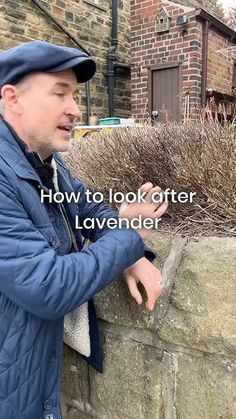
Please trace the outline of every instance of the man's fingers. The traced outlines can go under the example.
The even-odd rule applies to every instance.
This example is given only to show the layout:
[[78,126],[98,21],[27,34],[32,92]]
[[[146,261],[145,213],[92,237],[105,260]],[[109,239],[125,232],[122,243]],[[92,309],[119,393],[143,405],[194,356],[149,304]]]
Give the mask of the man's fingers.
[[161,188],[158,186],[154,186],[156,187],[151,188],[147,194],[145,198],[145,202],[150,204],[154,202],[155,204],[160,202],[161,198],[160,192],[161,194]]
[[124,272],[125,278],[131,294],[136,300],[140,305],[141,301],[140,297],[142,298],[137,286],[137,283],[141,283],[144,288],[146,295],[147,300],[146,303],[146,308],[149,310],[153,310],[156,302],[160,296],[164,288],[163,279],[160,270],[158,269],[150,262],[144,257],[143,257],[128,268],[126,268]]
[[124,213],[124,212],[128,210],[128,204],[125,200],[124,203],[123,201],[119,208],[119,216],[122,217]]
[[163,215],[167,208],[168,204],[167,202],[162,203],[160,202],[162,197],[161,194],[161,188],[158,186],[153,187],[153,185],[151,182],[147,182],[140,187],[141,194],[146,193],[144,198],[145,202],[136,202],[130,203],[124,202],[120,205],[119,212],[119,216],[122,216],[131,219],[140,215],[144,218],[148,217],[153,219],[159,218]]
[[147,297],[146,308],[150,310],[151,311],[153,310],[156,302],[159,298],[164,287],[163,282],[161,277],[157,282],[155,286],[156,287],[149,288],[149,285],[145,287],[147,295]]
[[139,305],[142,303],[142,297],[138,289],[136,279],[131,276],[127,276],[126,279],[129,290],[131,295],[136,301]]
[[145,288],[147,297],[146,308],[150,310],[153,310],[154,307],[156,302],[159,297],[160,293],[152,286],[151,287],[151,282],[150,284],[148,280],[148,282],[147,284],[143,284]]
[[[146,308],[151,311],[153,310],[156,302],[160,296],[161,293],[163,289],[163,283],[161,277],[156,284],[154,289],[150,284],[148,280],[148,283],[141,281],[145,289],[147,297]],[[136,279],[132,276],[130,275],[126,275],[126,281],[131,295],[136,301],[139,305],[141,304],[143,300],[138,288]]]
[[140,189],[141,193],[148,193],[150,190],[151,189],[153,188],[153,184],[150,182],[148,182],[146,183],[142,185],[141,185]]
[[148,300],[146,303],[146,308],[151,311],[154,309],[155,303],[151,302]]
[[164,202],[161,206],[157,207],[155,211],[154,212],[154,217],[157,218],[161,218],[162,216],[166,211],[168,207],[168,203],[166,202]]
[[160,200],[161,196],[159,197],[161,190],[160,186],[155,186],[151,188],[150,188],[145,197],[145,200],[146,204],[152,204],[153,202],[153,197],[157,203]]

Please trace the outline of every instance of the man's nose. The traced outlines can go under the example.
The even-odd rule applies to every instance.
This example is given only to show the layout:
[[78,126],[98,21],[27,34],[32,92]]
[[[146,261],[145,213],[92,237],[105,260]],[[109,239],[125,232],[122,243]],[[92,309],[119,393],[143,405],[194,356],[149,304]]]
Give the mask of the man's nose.
[[68,105],[65,112],[68,115],[70,115],[74,117],[74,118],[78,118],[81,117],[81,112],[78,105],[74,99],[72,99],[72,101]]

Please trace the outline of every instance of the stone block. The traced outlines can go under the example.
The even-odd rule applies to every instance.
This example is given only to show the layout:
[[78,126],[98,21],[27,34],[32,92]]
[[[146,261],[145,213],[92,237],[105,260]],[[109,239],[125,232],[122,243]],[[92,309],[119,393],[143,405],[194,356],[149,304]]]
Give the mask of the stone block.
[[211,360],[204,357],[192,357],[182,354],[178,354],[178,363],[176,367],[176,417],[183,419],[235,419],[236,415],[236,366],[231,365],[226,362],[222,363],[218,360]]
[[36,26],[39,26],[41,22],[41,16],[39,16],[35,14],[29,14],[28,12],[27,17],[27,23],[29,23]]
[[235,357],[236,351],[236,316],[235,312],[236,300],[236,238],[229,238],[209,237],[190,241],[184,250],[182,262],[175,280],[175,284],[171,294],[170,303],[167,314],[159,335],[163,340],[180,345],[187,346],[211,353],[219,353]]
[[52,9],[52,13],[54,16],[55,17],[61,20],[65,19],[65,11],[64,9],[57,6],[54,6],[53,4]]
[[84,401],[86,404],[89,400],[89,390],[88,369],[87,362],[75,351],[65,344],[64,345],[63,363],[61,383],[61,388],[64,398],[69,405],[70,400]]
[[105,357],[104,362],[104,373],[100,374],[91,368],[90,373],[90,399],[93,410],[99,413],[99,417],[110,419],[160,419],[162,406],[161,401],[161,374],[162,352],[156,348],[114,335],[110,333],[105,333],[104,352]]
[[63,393],[61,391],[60,397],[61,409],[61,413],[62,419],[68,419],[67,412],[68,414],[68,409],[67,400]]
[[55,5],[61,7],[59,8],[63,8],[66,9],[66,5],[65,1],[60,0],[56,0]]
[[71,409],[70,407],[67,417],[67,419],[88,419],[92,417],[93,416],[91,416],[72,407]]

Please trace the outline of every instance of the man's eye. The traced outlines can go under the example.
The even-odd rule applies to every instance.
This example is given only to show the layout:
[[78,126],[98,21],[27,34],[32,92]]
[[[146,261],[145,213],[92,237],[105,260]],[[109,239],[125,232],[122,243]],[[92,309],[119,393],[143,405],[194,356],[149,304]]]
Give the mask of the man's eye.
[[61,92],[55,92],[54,94],[60,97],[66,96],[65,95],[65,94]]

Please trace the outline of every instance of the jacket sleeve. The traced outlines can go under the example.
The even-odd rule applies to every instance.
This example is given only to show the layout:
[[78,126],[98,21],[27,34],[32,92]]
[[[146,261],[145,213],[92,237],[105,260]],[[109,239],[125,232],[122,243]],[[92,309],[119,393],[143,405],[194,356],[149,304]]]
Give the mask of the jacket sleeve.
[[32,313],[40,317],[52,320],[62,317],[67,313],[91,298],[117,277],[127,267],[134,263],[144,255],[144,246],[140,237],[134,230],[113,230],[107,231],[105,236],[100,237],[97,241],[78,253],[73,253],[63,256],[58,256],[45,237],[34,225],[27,215],[13,188],[4,177],[0,177],[0,292],[4,293],[10,300]]
[[[99,203],[95,202],[91,202],[87,200],[86,194],[87,188],[85,184],[75,177],[74,177],[69,170],[68,173],[72,187],[76,194],[80,193],[80,197],[78,207],[79,219],[82,226],[86,218],[97,219],[101,221],[105,219],[107,220],[111,218],[118,219],[118,213],[112,209],[109,205],[104,202]],[[92,242],[96,242],[100,238],[104,236],[109,230],[106,226],[104,228],[100,228],[88,229],[84,228],[80,231],[84,237]]]

